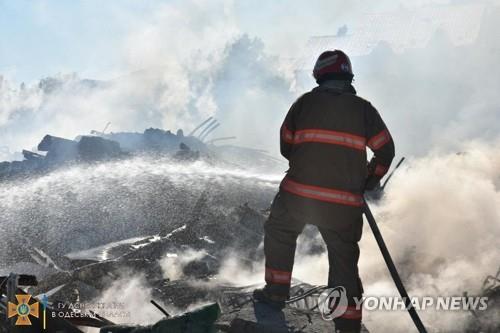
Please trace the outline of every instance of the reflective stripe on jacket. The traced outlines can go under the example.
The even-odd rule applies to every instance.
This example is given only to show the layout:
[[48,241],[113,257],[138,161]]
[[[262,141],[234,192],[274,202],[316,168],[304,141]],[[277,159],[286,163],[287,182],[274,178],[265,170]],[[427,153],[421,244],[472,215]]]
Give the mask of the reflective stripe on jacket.
[[[391,135],[378,112],[369,102],[353,94],[340,92],[320,86],[300,97],[293,105],[286,116],[281,129],[281,153],[289,162],[290,167],[281,185],[281,189],[299,196],[341,205],[361,206],[364,186],[368,174],[381,178],[386,174],[394,156],[394,145]],[[367,166],[366,147],[370,148],[375,154]]]

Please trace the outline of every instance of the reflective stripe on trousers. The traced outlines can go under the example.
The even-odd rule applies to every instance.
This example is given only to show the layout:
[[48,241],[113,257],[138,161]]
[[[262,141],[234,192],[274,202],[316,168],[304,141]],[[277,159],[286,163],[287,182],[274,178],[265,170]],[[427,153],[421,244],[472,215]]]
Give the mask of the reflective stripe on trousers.
[[362,318],[362,308],[357,309],[356,306],[347,306],[344,313],[339,317],[341,318],[355,320],[361,320]]
[[266,283],[271,284],[279,284],[290,285],[291,283],[291,277],[292,273],[290,272],[283,271],[272,269],[268,267],[266,267],[265,272],[265,277]]

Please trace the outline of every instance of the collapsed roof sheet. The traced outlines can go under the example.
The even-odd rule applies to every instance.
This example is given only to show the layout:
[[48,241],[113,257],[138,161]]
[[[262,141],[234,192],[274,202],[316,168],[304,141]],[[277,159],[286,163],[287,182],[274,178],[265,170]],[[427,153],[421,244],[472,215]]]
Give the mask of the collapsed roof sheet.
[[408,49],[425,47],[437,31],[443,31],[448,37],[451,43],[456,46],[465,45],[474,43],[479,34],[485,6],[480,4],[468,4],[421,8],[413,10],[403,10],[392,12],[367,14],[362,18],[357,26],[351,31],[349,26],[346,33],[328,36],[314,36],[310,38],[307,44],[304,60],[305,69],[310,69],[317,55],[327,49],[341,49],[353,56],[360,56],[369,54],[380,42],[387,42],[394,52],[401,53]]

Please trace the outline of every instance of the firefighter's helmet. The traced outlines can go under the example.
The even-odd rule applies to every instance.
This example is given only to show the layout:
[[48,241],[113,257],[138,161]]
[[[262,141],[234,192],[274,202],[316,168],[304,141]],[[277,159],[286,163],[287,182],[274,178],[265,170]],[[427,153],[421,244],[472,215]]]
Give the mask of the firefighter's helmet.
[[353,77],[354,77],[351,63],[349,58],[343,51],[337,50],[331,51],[326,51],[321,54],[318,58],[315,64],[313,71],[313,75],[317,82],[320,83],[323,81],[332,79],[341,80],[348,80],[352,81]]

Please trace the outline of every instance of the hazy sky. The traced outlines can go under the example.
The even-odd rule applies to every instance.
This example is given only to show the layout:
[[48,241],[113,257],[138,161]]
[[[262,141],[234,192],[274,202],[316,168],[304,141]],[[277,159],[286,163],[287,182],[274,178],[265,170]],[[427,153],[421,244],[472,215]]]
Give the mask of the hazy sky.
[[[161,0],[134,1],[130,0],[110,1],[88,0],[57,1],[53,0],[18,0],[14,1],[0,0],[0,74],[16,81],[30,81],[58,73],[78,72],[81,77],[108,78],[123,74],[127,69],[123,46],[129,35],[135,31],[137,27],[143,27],[162,7],[169,6],[173,7],[184,6],[181,1]],[[391,10],[397,8],[410,8],[423,5],[446,3],[451,2],[446,0],[428,0],[408,1],[399,0],[365,1],[314,0],[305,2],[297,0],[253,1],[235,1],[223,2],[211,10],[220,12],[220,16],[227,16],[239,32],[262,38],[268,50],[278,53],[289,47],[291,51],[295,50],[305,42],[310,35],[334,34],[343,23],[355,24],[357,19],[367,12]],[[207,2],[199,0],[194,3]],[[202,16],[199,24],[203,24]]]

